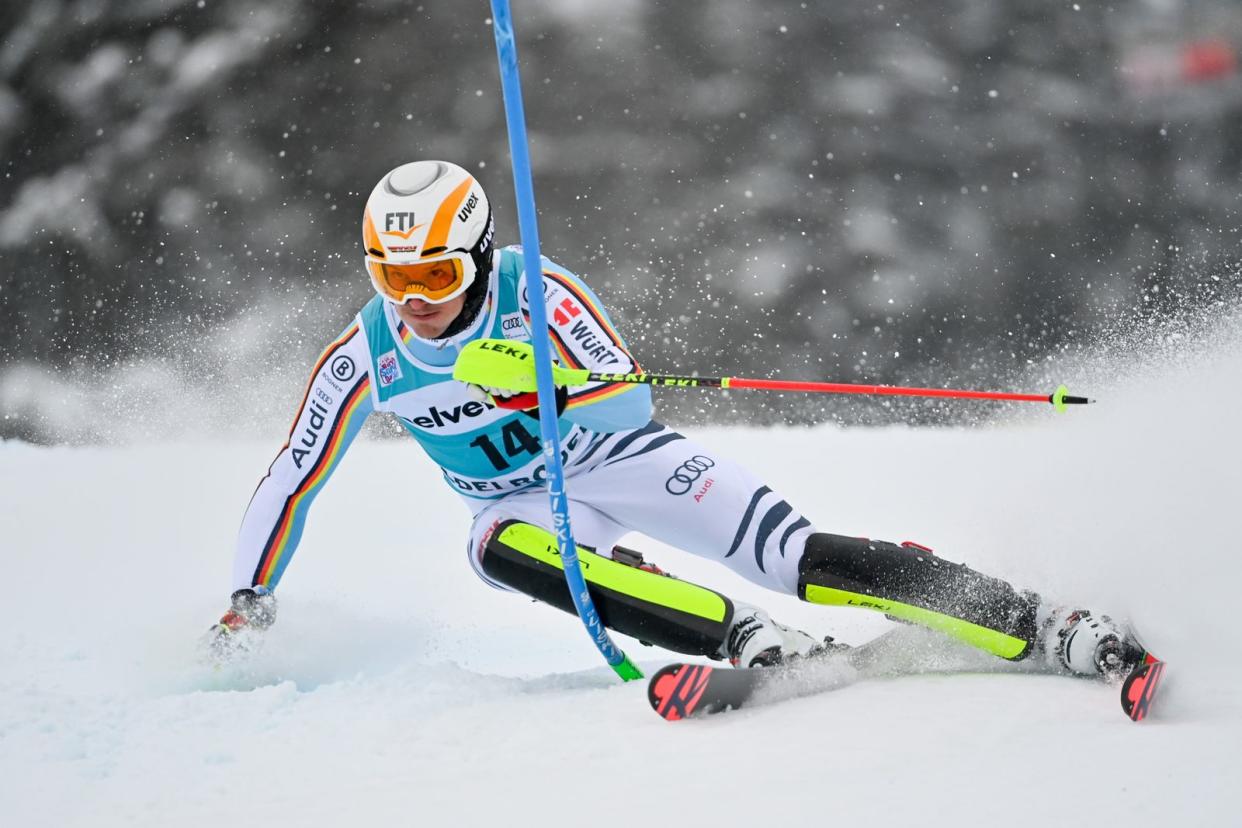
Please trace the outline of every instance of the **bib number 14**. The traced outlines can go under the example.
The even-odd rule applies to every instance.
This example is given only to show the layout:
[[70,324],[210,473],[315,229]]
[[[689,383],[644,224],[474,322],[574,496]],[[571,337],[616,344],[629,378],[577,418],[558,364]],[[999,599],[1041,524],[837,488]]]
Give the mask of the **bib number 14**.
[[522,458],[516,465],[522,465],[532,456],[540,453],[541,445],[538,439],[526,429],[520,420],[514,419],[504,424],[501,429],[501,441],[504,454],[486,434],[479,435],[469,445],[480,448],[497,471],[505,471],[515,465],[509,458]]

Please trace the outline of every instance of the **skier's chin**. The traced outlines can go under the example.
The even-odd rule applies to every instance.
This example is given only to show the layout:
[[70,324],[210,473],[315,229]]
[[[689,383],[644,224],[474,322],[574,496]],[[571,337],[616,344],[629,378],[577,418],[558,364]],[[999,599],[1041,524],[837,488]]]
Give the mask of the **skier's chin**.
[[434,339],[440,337],[448,328],[461,310],[463,303],[459,297],[442,304],[433,304],[416,300],[411,300],[405,304],[397,307],[398,316],[410,327],[417,336],[423,339]]
[[435,339],[440,337],[448,327],[451,318],[443,322],[435,321],[421,321],[411,322],[410,326],[416,335],[423,339]]

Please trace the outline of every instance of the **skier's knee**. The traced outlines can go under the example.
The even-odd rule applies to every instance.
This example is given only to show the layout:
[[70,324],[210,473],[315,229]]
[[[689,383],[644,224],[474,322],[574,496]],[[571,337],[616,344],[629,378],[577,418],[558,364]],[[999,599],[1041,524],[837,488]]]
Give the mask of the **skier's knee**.
[[[717,592],[666,575],[644,562],[638,553],[618,547],[613,559],[579,547],[578,554],[595,608],[605,626],[648,643],[682,653],[716,655],[721,648],[733,613],[732,601]],[[488,578],[567,612],[577,612],[566,585],[556,537],[542,528],[513,520],[497,524],[482,540],[479,551],[481,571]]]
[[799,595],[804,598],[807,585],[834,582],[844,585],[860,585],[883,591],[912,591],[926,588],[934,570],[943,565],[954,566],[948,562],[937,559],[929,549],[911,544],[899,545],[890,542],[816,532],[808,538],[803,555],[799,562]]

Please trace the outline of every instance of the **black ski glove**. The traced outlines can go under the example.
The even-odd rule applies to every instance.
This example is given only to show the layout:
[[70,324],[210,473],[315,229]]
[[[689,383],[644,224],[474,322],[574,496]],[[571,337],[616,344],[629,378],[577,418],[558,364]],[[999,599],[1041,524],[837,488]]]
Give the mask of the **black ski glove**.
[[262,630],[269,628],[274,623],[277,608],[276,599],[273,593],[263,587],[237,589],[231,596],[231,608],[221,619],[220,624],[234,632],[245,627]]
[[[538,396],[536,392],[516,392],[511,390],[467,384],[472,394],[480,401],[488,401],[499,407],[514,410],[518,410],[536,419],[539,418]],[[555,391],[557,417],[564,413],[568,400],[568,388],[560,385]]]

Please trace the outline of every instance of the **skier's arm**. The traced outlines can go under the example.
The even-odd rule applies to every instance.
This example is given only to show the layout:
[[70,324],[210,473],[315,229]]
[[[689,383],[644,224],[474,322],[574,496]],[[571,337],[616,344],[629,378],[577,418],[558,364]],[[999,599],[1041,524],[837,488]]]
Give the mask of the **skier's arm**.
[[[641,371],[598,299],[580,279],[545,260],[544,269],[546,309],[550,336],[555,356],[563,366],[612,373],[629,373]],[[648,385],[594,382],[570,389],[563,417],[594,431],[608,433],[641,427],[651,420],[652,412],[651,393]],[[530,322],[528,309],[523,305],[523,314],[529,330]]]
[[356,322],[325,350],[317,362],[288,439],[256,489],[242,521],[233,565],[233,590],[254,586],[274,588],[298,545],[309,506],[339,462],[373,408],[368,352]]

